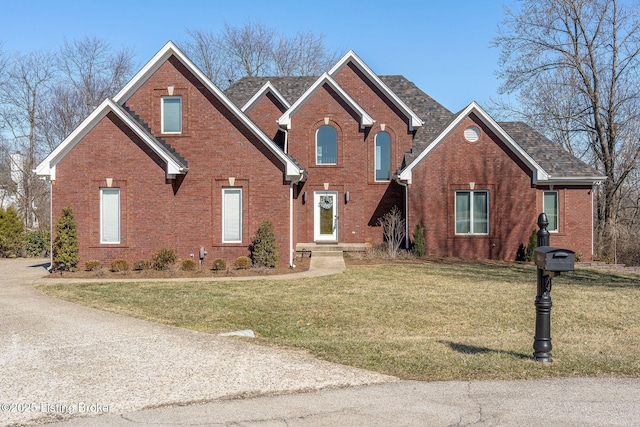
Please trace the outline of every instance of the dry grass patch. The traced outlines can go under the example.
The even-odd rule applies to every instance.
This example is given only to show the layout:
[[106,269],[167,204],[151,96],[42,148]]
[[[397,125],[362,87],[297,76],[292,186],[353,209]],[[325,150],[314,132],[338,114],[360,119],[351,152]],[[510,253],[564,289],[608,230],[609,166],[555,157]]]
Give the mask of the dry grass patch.
[[535,315],[535,269],[530,266],[503,263],[491,264],[458,262],[350,267],[345,273],[321,278],[272,281],[168,283],[164,282],[63,285],[40,286],[44,293],[98,308],[209,333],[245,329],[253,329],[262,343],[306,349],[319,358],[411,379],[429,380],[478,379],[522,379],[567,376],[638,376],[640,372],[640,276],[585,270],[579,270],[554,279],[552,321],[553,365],[538,364],[531,360]]

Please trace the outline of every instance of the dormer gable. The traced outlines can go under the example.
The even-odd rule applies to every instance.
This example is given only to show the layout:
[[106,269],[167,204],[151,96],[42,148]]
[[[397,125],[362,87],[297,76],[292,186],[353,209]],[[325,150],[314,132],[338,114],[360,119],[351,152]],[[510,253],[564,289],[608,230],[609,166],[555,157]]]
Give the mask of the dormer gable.
[[356,54],[352,49],[341,58],[327,73],[334,78],[346,65],[352,64],[378,88],[400,111],[406,115],[409,125],[409,131],[413,131],[414,129],[422,126],[424,122],[410,107],[387,86]]
[[271,93],[275,98],[287,111],[291,106],[290,104],[284,97],[273,85],[270,81],[267,81],[253,97],[242,106],[241,110],[246,113],[261,99]]
[[371,116],[327,73],[325,73],[318,78],[312,86],[307,89],[304,93],[277,121],[279,126],[287,129],[291,129],[292,117],[299,108],[303,105],[321,88],[326,84],[337,93],[341,97],[343,101],[353,109],[360,118],[360,128],[364,129],[372,126],[375,122]]

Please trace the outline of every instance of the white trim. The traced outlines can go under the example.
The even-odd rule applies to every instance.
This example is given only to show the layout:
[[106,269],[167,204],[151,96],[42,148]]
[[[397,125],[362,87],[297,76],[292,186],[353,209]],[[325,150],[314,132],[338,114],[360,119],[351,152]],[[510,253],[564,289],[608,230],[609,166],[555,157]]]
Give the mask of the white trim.
[[161,158],[166,162],[166,170],[167,176],[187,173],[187,169],[166,153],[164,149],[159,146],[157,141],[145,131],[141,128],[140,124],[131,118],[120,106],[108,98],[97,108],[54,150],[36,167],[35,171],[37,175],[44,176],[49,176],[50,180],[55,180],[55,167],[75,146],[82,139],[111,111],[132,130]]
[[[161,96],[161,134],[181,134],[183,127],[183,107],[182,96]],[[165,130],[165,101],[171,99],[179,99],[179,131],[171,131],[169,132]]]
[[133,93],[163,64],[172,56],[175,56],[212,94],[220,100],[223,105],[231,111],[240,121],[246,127],[285,165],[285,171],[286,179],[305,179],[305,171],[299,166],[289,157],[250,119],[216,86],[212,83],[196,65],[187,57],[183,54],[173,42],[169,41],[165,45],[133,78],[113,99],[120,104],[124,104]]
[[[392,158],[391,153],[392,152],[391,148],[392,144],[391,139],[391,134],[383,130],[379,131],[374,137],[374,182],[390,182],[392,176],[391,167],[391,163]],[[382,133],[386,133],[389,137],[389,155],[388,160],[389,174],[389,178],[381,180],[377,179],[378,161],[383,159],[378,159],[378,152],[377,137]]]
[[270,81],[266,82],[260,90],[247,102],[245,104],[241,109],[245,113],[254,106],[255,103],[269,92],[270,92],[284,105],[285,109],[289,109],[291,105],[278,90],[274,87]]
[[[325,190],[323,191],[314,191],[314,241],[319,242],[338,242],[338,232],[339,224],[338,220],[339,216],[338,205],[339,207],[338,198],[338,191]],[[333,214],[334,218],[333,227],[333,233],[330,235],[322,235],[320,232],[320,223],[319,204],[320,196],[331,196],[333,199]]]
[[555,211],[556,229],[554,230],[547,228],[550,233],[558,233],[560,228],[560,201],[559,194],[558,190],[543,190],[543,211],[549,218],[549,214],[546,211],[546,205],[545,207],[546,202],[545,197],[547,193],[554,193],[556,201]]
[[[488,236],[490,233],[490,195],[489,190],[455,190],[454,199],[454,234],[457,236]],[[473,215],[474,207],[474,197],[472,196],[476,193],[486,193],[487,215],[487,233],[478,233],[473,230],[474,219]],[[457,193],[469,193],[469,226],[470,232],[466,233],[457,233]]]
[[[327,124],[328,125],[323,125],[316,129],[315,136],[315,166],[338,165],[338,133],[336,129],[332,126]],[[331,163],[318,163],[318,134],[320,130],[325,127],[332,128],[335,133],[336,138],[335,139],[335,162]]]
[[352,63],[364,73],[376,87],[380,90],[402,111],[403,111],[409,120],[409,130],[412,131],[416,128],[424,125],[424,121],[395,94],[355,53],[353,50],[349,50],[328,72],[329,76],[334,76],[345,66],[349,63]]
[[291,129],[291,124],[292,116],[301,106],[307,102],[309,98],[321,88],[325,84],[329,85],[347,104],[357,112],[360,117],[360,128],[363,129],[367,127],[371,127],[375,122],[371,116],[327,73],[325,73],[317,79],[312,86],[307,89],[304,93],[277,121],[278,125],[287,129],[287,130]]
[[[243,191],[242,187],[227,187],[222,189],[222,243],[242,243],[243,237]],[[226,229],[225,227],[226,223],[226,196],[227,192],[234,192],[239,194],[239,201],[238,222],[239,222],[238,226],[239,240],[236,239],[228,240],[225,239]]]
[[494,133],[508,146],[511,150],[533,173],[532,184],[547,181],[550,177],[548,173],[518,144],[511,138],[509,134],[502,129],[495,120],[488,115],[476,102],[472,102],[463,110],[456,117],[408,166],[399,174],[399,179],[406,182],[411,183],[412,177],[412,170],[432,151],[468,116],[473,113]]
[[[121,188],[100,188],[100,244],[121,244]],[[117,196],[117,222],[116,226],[117,228],[117,240],[105,240],[105,225],[104,208],[105,210],[104,200],[105,192],[112,193]]]

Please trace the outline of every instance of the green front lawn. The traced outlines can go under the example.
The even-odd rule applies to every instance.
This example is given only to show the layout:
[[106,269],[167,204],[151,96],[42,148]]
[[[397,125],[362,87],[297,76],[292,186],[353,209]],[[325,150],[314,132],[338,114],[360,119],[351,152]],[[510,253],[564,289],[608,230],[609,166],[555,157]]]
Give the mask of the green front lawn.
[[233,282],[170,282],[44,285],[38,288],[43,292],[56,297],[105,310],[208,333],[253,329],[260,343],[306,349],[318,358],[410,379],[427,380],[516,379],[574,376],[640,376],[640,276],[583,269],[554,278],[552,320],[553,364],[536,363],[531,359],[535,320],[536,269],[530,266],[501,263],[429,263],[420,264],[363,266],[351,267],[343,274],[319,278]]

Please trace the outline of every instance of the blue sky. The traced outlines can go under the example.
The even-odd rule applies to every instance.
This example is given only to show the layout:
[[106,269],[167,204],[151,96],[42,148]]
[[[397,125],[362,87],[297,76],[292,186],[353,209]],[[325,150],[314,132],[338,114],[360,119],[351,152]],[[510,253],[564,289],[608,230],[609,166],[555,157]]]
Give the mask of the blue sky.
[[219,31],[225,22],[238,27],[249,20],[261,22],[286,34],[304,30],[325,34],[326,45],[342,54],[352,49],[378,74],[402,74],[451,111],[458,111],[474,100],[486,107],[491,98],[496,96],[499,83],[495,76],[500,51],[489,46],[503,15],[503,4],[510,4],[512,0],[464,0],[450,1],[430,0],[380,1],[340,0],[311,1],[303,0],[258,1],[132,0],[113,0],[106,2],[59,0],[12,0],[3,5],[0,39],[6,53],[59,48],[65,39],[71,40],[94,36],[106,40],[115,48],[128,47],[134,51],[137,64],[141,68],[169,39],[179,43],[188,38],[186,29]]

